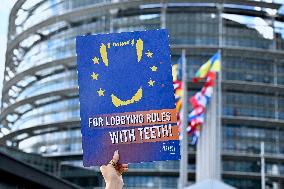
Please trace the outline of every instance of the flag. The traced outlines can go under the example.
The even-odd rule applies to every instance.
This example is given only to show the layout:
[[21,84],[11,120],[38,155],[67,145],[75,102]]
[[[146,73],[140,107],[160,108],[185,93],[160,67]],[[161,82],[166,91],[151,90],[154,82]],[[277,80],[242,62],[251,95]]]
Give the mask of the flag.
[[182,106],[182,82],[178,80],[177,80],[173,82],[174,88],[174,92],[176,103],[176,109],[178,114],[179,114]]
[[193,107],[193,111],[189,114],[188,118],[189,124],[187,130],[190,135],[191,135],[192,139],[191,144],[195,145],[197,142],[200,132],[200,128],[204,122],[205,113],[205,109],[211,98],[213,93],[213,88],[215,83],[216,77],[216,73],[220,71],[221,70],[221,66],[220,61],[221,61],[220,54],[221,53],[217,52],[205,63],[201,66],[195,75],[193,82],[197,82],[201,79],[205,79],[206,77],[206,81],[204,85],[201,90],[201,91],[198,92],[192,97],[189,100]]
[[196,127],[203,124],[204,122],[204,114],[205,108],[201,106],[199,106],[192,110],[192,111],[188,116],[189,127],[188,130],[189,133],[195,130]]
[[177,63],[172,65],[172,69],[173,81],[181,81],[182,79],[182,57],[180,57],[177,61]]
[[[204,108],[201,114],[199,111],[198,108],[191,112],[192,115],[189,115],[189,122],[190,120],[187,130],[188,134],[192,137],[191,140],[191,144],[194,145],[197,143],[197,140],[199,136],[200,132],[200,127],[203,125],[205,118]],[[200,113],[200,114],[196,114],[196,113]]]
[[196,145],[198,140],[198,138],[200,134],[200,133],[199,129],[195,131],[192,135],[192,139],[191,143],[192,145]]
[[204,118],[205,116],[203,112],[202,114],[201,114],[197,116],[193,119],[191,120],[190,125],[191,129],[194,131],[197,127],[202,125],[203,124],[205,119]]
[[204,107],[200,106],[199,106],[194,109],[193,109],[191,113],[189,114],[188,119],[189,124],[187,128],[187,131],[190,136],[192,136],[191,140],[191,144],[194,145],[196,144],[198,136],[199,136],[199,131],[200,127],[204,122],[204,111],[205,111]]
[[206,81],[204,85],[204,87],[214,86],[216,78],[216,72],[210,71],[209,71],[207,75],[207,77]]
[[[195,108],[199,106],[201,106],[205,108],[210,99],[210,96],[208,96],[205,95],[206,93],[203,94],[202,92],[197,92],[194,96],[190,98],[190,103],[192,104],[193,108]],[[208,90],[209,95],[210,95],[210,90]],[[206,89],[205,93],[207,91]]]
[[174,81],[174,82],[173,85],[174,83],[174,87],[175,99],[177,100],[182,97],[182,82],[177,80],[178,81]]
[[210,69],[211,65],[211,61],[210,60],[212,59],[209,60],[199,68],[199,69],[196,73],[194,79],[193,77],[193,82],[197,82],[201,79],[205,78]]
[[177,120],[177,124],[179,127],[180,129],[181,125],[181,117],[182,105],[183,87],[181,79],[182,79],[182,57],[180,57],[177,62],[177,64],[174,64],[172,67],[173,82],[174,88],[174,92],[176,103]]
[[196,73],[194,79],[193,77],[193,82],[197,82],[202,79],[206,78],[209,72],[219,72],[221,68],[220,61],[220,54],[221,53],[217,52],[205,63],[200,67]]
[[193,127],[190,127],[190,125],[187,129],[188,133],[190,134],[191,138],[190,144],[192,145],[196,145],[198,138],[200,134],[200,130],[201,124],[197,125]]
[[210,87],[203,87],[201,91],[201,94],[204,95],[207,100],[207,104],[208,102],[212,96],[213,92],[213,86],[208,86]]
[[204,112],[205,109],[203,108],[205,107],[199,106],[194,109],[192,111],[188,116],[188,121],[190,122],[195,119]]
[[177,82],[177,75],[178,71],[177,73],[178,65],[177,64],[173,64],[172,67],[172,74],[174,83],[176,80]]
[[219,50],[216,54],[214,54],[211,61],[212,63],[210,70],[210,71],[215,72],[219,72],[221,69],[221,58]]
[[177,80],[181,81],[182,79],[182,56],[178,59],[177,64]]
[[[205,83],[200,92],[197,92],[194,96],[190,98],[190,101],[192,105],[194,108],[198,106],[202,106],[205,108],[209,101],[213,93],[213,87],[215,83],[216,77],[216,72],[211,70],[209,70],[209,71],[207,74],[207,78]],[[215,68],[219,67],[217,66],[215,66],[214,70],[216,70]],[[217,62],[218,65],[218,61],[214,61]]]
[[174,88],[174,90],[179,89],[183,88],[182,87],[182,82],[179,80],[177,80],[173,82]]
[[182,99],[180,98],[176,103],[176,107],[177,113],[181,113],[180,112],[182,105]]

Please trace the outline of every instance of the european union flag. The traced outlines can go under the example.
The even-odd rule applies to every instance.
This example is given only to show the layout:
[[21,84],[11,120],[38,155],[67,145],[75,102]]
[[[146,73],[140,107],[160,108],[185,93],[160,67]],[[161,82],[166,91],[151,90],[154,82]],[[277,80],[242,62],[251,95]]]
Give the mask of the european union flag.
[[106,164],[111,159],[114,151],[118,149],[121,155],[121,162],[140,162],[162,160],[179,159],[179,149],[178,130],[176,123],[175,101],[174,97],[169,49],[168,34],[166,30],[150,30],[152,31],[131,32],[82,36],[76,37],[76,43],[80,105],[80,112],[83,141],[84,161],[85,166]]

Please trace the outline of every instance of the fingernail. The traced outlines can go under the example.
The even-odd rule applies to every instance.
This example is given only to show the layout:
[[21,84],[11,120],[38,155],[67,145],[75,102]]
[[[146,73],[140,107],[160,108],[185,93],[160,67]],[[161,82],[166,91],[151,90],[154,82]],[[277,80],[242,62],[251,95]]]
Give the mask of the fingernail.
[[118,154],[118,150],[116,150],[115,153]]

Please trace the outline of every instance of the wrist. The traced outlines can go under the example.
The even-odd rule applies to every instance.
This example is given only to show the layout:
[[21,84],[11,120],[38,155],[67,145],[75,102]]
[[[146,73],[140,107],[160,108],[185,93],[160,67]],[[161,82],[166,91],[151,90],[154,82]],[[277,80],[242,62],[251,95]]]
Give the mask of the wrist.
[[107,181],[106,182],[106,189],[122,189],[123,188],[123,184],[124,184],[122,180],[118,179],[115,180]]

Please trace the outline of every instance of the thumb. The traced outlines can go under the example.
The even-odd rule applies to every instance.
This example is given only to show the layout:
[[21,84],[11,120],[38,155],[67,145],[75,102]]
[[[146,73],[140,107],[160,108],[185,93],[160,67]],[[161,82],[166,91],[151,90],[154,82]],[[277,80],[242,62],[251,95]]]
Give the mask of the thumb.
[[119,154],[117,149],[114,153],[113,158],[112,159],[114,163],[118,163],[119,159]]

